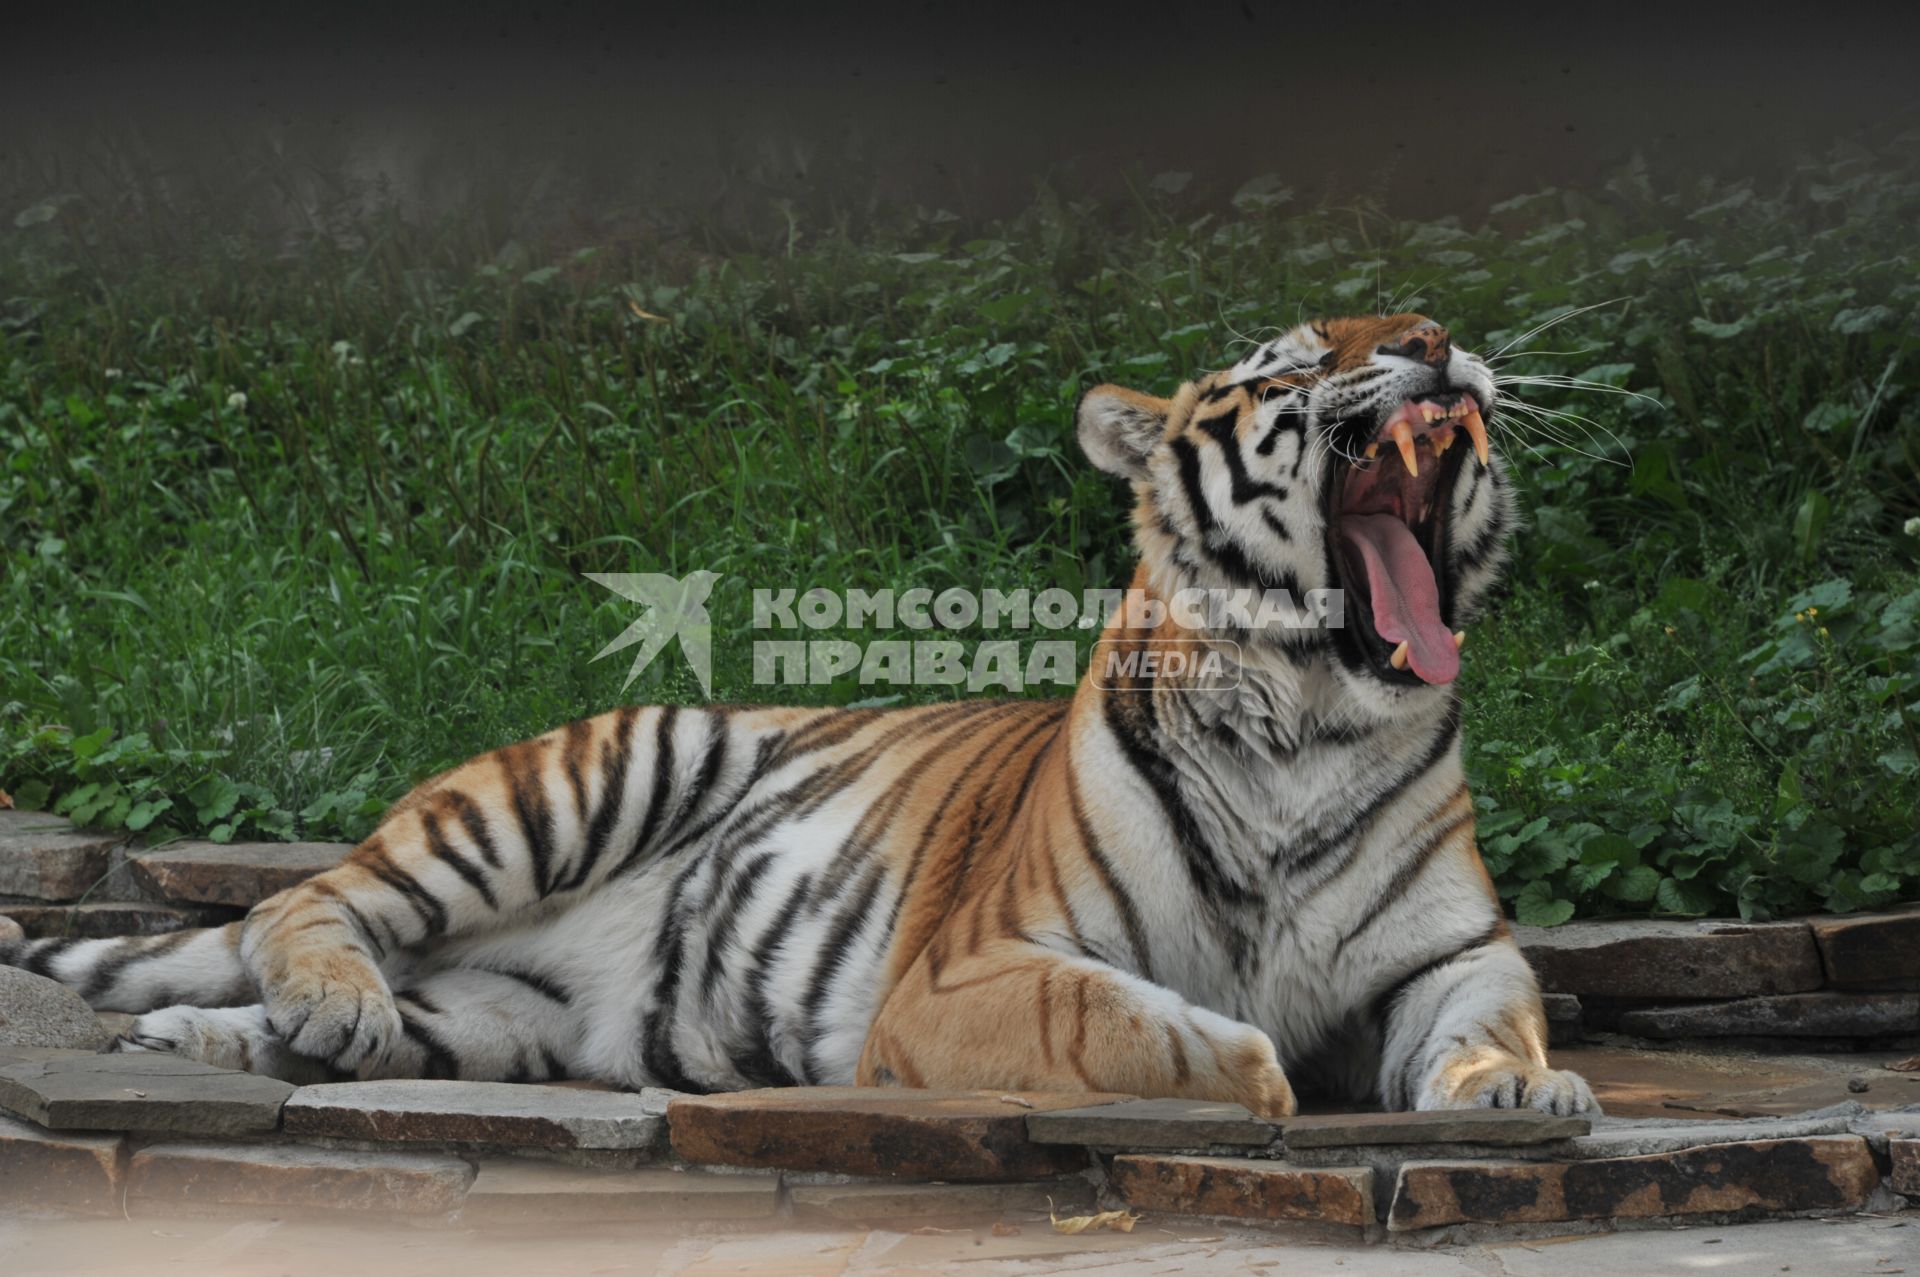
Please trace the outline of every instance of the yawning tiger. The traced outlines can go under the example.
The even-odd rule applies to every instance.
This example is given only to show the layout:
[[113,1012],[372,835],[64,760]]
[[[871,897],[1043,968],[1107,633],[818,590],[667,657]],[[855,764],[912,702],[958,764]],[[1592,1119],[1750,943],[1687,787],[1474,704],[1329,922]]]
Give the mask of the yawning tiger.
[[341,866],[267,900],[230,927],[142,939],[13,941],[0,958],[70,983],[98,1007],[143,1012],[120,1044],[292,1077],[591,1078],[696,1091],[801,1083],[1084,1090],[1234,1100],[1263,1115],[1293,1112],[1296,1084],[1393,1108],[1519,1106],[1573,1114],[1595,1103],[1581,1078],[1547,1066],[1541,1000],[1475,848],[1454,688],[1465,625],[1501,569],[1515,505],[1486,431],[1498,407],[1488,367],[1422,315],[1306,323],[1164,399],[1104,385],[1083,397],[1076,430],[1093,463],[1132,485],[1139,597],[1163,601],[1181,592],[1337,592],[1344,605],[1304,628],[1148,607],[1116,615],[1099,647],[1122,654],[1149,646],[1211,656],[1210,662],[1121,662],[1122,677],[1087,676],[1070,701],[962,701],[902,709],[624,708],[482,756],[418,787]]

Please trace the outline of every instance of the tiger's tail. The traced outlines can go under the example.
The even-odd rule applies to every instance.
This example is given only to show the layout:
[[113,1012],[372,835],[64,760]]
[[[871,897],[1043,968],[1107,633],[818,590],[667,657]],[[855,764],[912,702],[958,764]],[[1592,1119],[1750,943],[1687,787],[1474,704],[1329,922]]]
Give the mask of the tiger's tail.
[[55,980],[77,991],[94,1009],[139,1013],[180,1004],[210,1007],[248,1004],[260,1000],[238,954],[243,922],[236,921],[220,927],[184,930],[158,936],[97,939],[54,938],[27,940],[0,940],[0,965],[14,966]]

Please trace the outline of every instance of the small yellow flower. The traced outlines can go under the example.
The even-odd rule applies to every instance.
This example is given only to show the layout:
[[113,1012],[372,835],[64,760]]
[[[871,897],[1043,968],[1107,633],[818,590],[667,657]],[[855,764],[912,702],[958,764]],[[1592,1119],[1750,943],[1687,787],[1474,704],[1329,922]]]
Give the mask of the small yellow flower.
[[1794,614],[1796,622],[1803,623],[1807,622],[1807,614],[1803,611],[1798,611]]
[[1807,616],[1811,618],[1818,616],[1820,610],[1816,607],[1809,607],[1807,610]]
[[1668,625],[1663,627],[1664,633],[1668,636],[1673,636],[1676,632],[1675,627]]
[[1827,627],[1822,626],[1818,628],[1818,635],[1823,638],[1828,637],[1829,632]]

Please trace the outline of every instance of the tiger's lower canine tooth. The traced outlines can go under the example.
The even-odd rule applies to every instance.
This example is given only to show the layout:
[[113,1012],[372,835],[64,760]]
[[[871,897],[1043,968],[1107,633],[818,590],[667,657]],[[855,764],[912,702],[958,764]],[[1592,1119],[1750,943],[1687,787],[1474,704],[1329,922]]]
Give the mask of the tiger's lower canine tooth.
[[1403,670],[1407,668],[1409,661],[1409,641],[1402,640],[1390,655],[1390,663],[1395,670]]
[[1463,630],[1455,632],[1452,637],[1457,650],[1463,647],[1464,641],[1467,633]]
[[1376,442],[1368,445],[1365,450],[1364,455],[1369,460],[1376,458],[1379,454],[1380,449],[1379,444]]
[[1465,425],[1473,444],[1476,456],[1482,466],[1486,466],[1489,462],[1490,452],[1485,424],[1477,408],[1470,407],[1465,416]]
[[1404,464],[1412,476],[1418,477],[1418,462],[1411,427],[1403,417],[1395,421],[1390,430],[1390,434],[1395,442]]

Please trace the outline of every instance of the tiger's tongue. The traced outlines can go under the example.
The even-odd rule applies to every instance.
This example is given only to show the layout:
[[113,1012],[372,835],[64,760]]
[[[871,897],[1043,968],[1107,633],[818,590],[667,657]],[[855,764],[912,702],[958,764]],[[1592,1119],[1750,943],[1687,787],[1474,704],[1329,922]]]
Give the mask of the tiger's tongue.
[[1341,534],[1358,552],[1366,570],[1374,627],[1379,636],[1392,646],[1407,641],[1409,664],[1416,675],[1428,684],[1445,684],[1457,677],[1460,661],[1458,649],[1439,611],[1438,586],[1427,558],[1407,525],[1391,514],[1349,516],[1340,520]]

